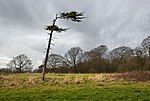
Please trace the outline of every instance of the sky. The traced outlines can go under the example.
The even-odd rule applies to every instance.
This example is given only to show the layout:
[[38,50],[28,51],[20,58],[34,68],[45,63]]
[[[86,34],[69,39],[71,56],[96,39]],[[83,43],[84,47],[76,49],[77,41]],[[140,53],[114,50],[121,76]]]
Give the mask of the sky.
[[45,29],[44,29],[46,25],[50,25],[53,19],[57,13],[62,12],[73,11],[84,12],[84,14],[87,18],[80,23],[75,23],[70,21],[58,20],[57,23],[58,26],[66,28],[71,28],[66,32],[60,34],[54,33],[53,36],[56,37],[53,42],[56,45],[52,47],[51,53],[55,53],[63,55],[72,47],[80,46],[84,50],[90,50],[100,45],[105,45],[111,50],[120,46],[127,46],[133,48],[140,45],[143,39],[150,35],[150,5],[149,7],[150,1],[148,0],[0,0],[0,67],[4,67],[12,58],[18,55],[23,54],[27,55],[33,62],[35,68],[40,65],[45,56],[45,49],[47,46],[48,39],[48,35]]

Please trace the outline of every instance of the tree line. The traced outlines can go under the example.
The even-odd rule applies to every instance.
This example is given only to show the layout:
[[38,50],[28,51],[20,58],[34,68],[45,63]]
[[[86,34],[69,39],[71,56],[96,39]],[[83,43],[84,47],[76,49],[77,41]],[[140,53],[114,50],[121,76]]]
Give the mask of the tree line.
[[[48,58],[46,70],[47,73],[107,73],[122,72],[141,71],[149,71],[150,69],[150,36],[149,36],[143,40],[140,46],[137,47],[133,49],[129,47],[123,46],[114,49],[110,51],[106,45],[101,45],[95,48],[88,51],[84,51],[79,47],[73,47],[68,50],[63,56],[59,54],[55,54],[53,53],[48,56]],[[43,62],[40,66],[33,70],[33,65],[31,59],[30,59],[24,54],[22,54],[15,57],[7,64],[7,68],[0,69],[0,72],[13,73],[20,73],[29,72],[42,73],[42,72],[44,65],[44,60]]]

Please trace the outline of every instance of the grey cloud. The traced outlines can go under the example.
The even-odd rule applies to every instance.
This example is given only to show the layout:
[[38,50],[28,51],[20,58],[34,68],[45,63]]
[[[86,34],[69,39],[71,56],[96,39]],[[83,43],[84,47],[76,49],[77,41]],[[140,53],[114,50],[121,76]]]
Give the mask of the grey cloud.
[[[5,20],[6,21],[5,23],[9,23],[7,24],[9,25],[13,23],[14,25],[17,24],[26,24],[27,22],[31,22],[32,18],[31,20],[32,17],[30,16],[31,14],[27,11],[29,10],[25,7],[24,3],[19,0],[14,0],[16,1],[8,0],[10,1],[6,0],[2,0],[4,1],[1,1],[0,6],[0,11],[2,12],[1,15],[1,19]],[[4,19],[8,19],[6,20]]]
[[0,20],[1,18],[0,22],[8,26],[12,26],[14,27],[21,26],[25,28],[37,30],[40,26],[47,23],[47,21],[55,11],[53,8],[53,7],[48,0],[22,0],[1,0],[0,3]]
[[[107,0],[99,0],[101,1],[86,2],[80,5],[84,6],[86,8],[80,7],[87,11],[85,12],[88,17],[84,23],[84,21],[79,25],[78,26],[72,23],[67,23],[70,27],[84,34],[83,39],[84,39],[82,43],[84,47],[85,46],[88,45],[88,48],[92,45],[104,43],[107,43],[112,49],[114,45],[110,45],[110,44],[114,44],[118,46],[121,45],[131,44],[129,45],[133,47],[135,45],[133,44],[132,43],[133,39],[139,41],[141,40],[137,40],[142,38],[140,37],[144,37],[148,35],[149,35],[149,31],[150,31],[148,27],[150,24],[148,20],[149,20],[150,16],[149,14],[150,12],[148,2],[149,4],[149,1],[139,0],[140,1],[135,0],[129,1],[131,0],[111,0],[113,1]],[[67,9],[67,4],[64,3],[64,4],[63,8]],[[74,6],[73,5],[70,7],[75,7],[76,3],[74,3]],[[90,3],[90,6],[87,6],[88,3]]]
[[150,25],[150,11],[149,7],[150,1],[146,0],[85,0],[87,1],[79,0],[73,0],[75,1],[67,0],[58,0],[60,1],[54,0],[0,0],[0,29],[1,27],[0,34],[0,52],[4,55],[11,57],[20,53],[25,53],[27,54],[36,61],[41,59],[44,55],[44,48],[46,48],[47,42],[47,34],[44,28],[47,24],[51,23],[52,20],[56,13],[63,11],[70,11],[75,10],[80,11],[84,11],[87,18],[80,23],[76,23],[65,21],[59,20],[57,23],[58,25],[71,28],[70,30],[59,35],[54,35],[59,39],[54,41],[56,45],[51,47],[53,48],[52,52],[57,52],[63,54],[70,48],[74,46],[79,46],[86,50],[97,47],[98,45],[105,44],[112,49],[123,45],[128,46],[135,47],[140,44],[142,40],[148,36],[150,31],[149,27]]

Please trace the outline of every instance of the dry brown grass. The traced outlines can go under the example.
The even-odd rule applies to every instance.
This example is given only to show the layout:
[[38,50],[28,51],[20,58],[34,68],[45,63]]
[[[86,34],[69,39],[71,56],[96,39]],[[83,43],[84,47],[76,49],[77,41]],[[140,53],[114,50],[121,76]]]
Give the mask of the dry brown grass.
[[134,71],[136,72],[131,72],[119,74],[118,74],[113,77],[117,80],[121,80],[132,81],[150,81],[150,71]]
[[14,78],[8,78],[0,77],[0,87],[11,86],[17,86],[23,83],[22,82],[22,81],[18,79]]
[[31,74],[27,74],[30,76],[22,75],[0,75],[0,87],[4,87],[21,86],[33,86],[45,84],[45,83],[49,85],[64,84],[85,84],[89,82],[98,83],[96,84],[101,83],[99,84],[108,83],[114,81],[137,81],[135,82],[141,81],[139,82],[143,81],[145,82],[150,81],[150,72],[146,71],[144,72],[135,72],[123,73],[105,74],[92,74],[86,75],[86,73],[84,77],[84,75],[76,74],[65,75],[65,74],[62,76],[53,74],[53,76],[51,76],[51,74],[48,75],[45,82],[42,81],[39,73],[39,75]]
[[30,77],[26,82],[25,80],[24,84],[29,85],[37,85],[39,83],[43,82],[40,77]]
[[105,82],[114,81],[115,80],[114,75],[117,75],[115,74],[96,74],[95,76],[91,76],[91,78],[89,75],[88,80],[89,80],[97,82]]

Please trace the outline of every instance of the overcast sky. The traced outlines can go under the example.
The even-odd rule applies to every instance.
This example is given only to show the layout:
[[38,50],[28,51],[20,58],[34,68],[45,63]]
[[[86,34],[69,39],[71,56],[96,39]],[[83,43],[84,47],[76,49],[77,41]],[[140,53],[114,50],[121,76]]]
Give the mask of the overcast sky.
[[0,67],[4,67],[4,66],[11,58],[16,56],[20,54],[25,54],[32,59],[35,66],[39,65],[43,59],[45,55],[44,50],[47,46],[47,41],[48,37],[47,33],[44,29],[46,25],[51,24],[52,19],[55,17],[55,14],[64,11],[72,11],[72,10],[84,12],[87,18],[82,21],[82,23],[75,23],[68,21],[59,20],[57,23],[60,27],[68,27],[71,29],[66,32],[59,34],[54,33],[54,37],[59,38],[52,42],[56,45],[51,47],[54,49],[50,52],[61,54],[63,55],[69,49],[72,47],[77,46],[81,47],[84,50],[89,50],[103,44],[108,46],[110,50],[117,47],[122,46],[128,46],[133,48],[141,44],[141,41],[149,35],[150,35],[150,5],[149,7],[150,1],[148,0],[0,0]]

